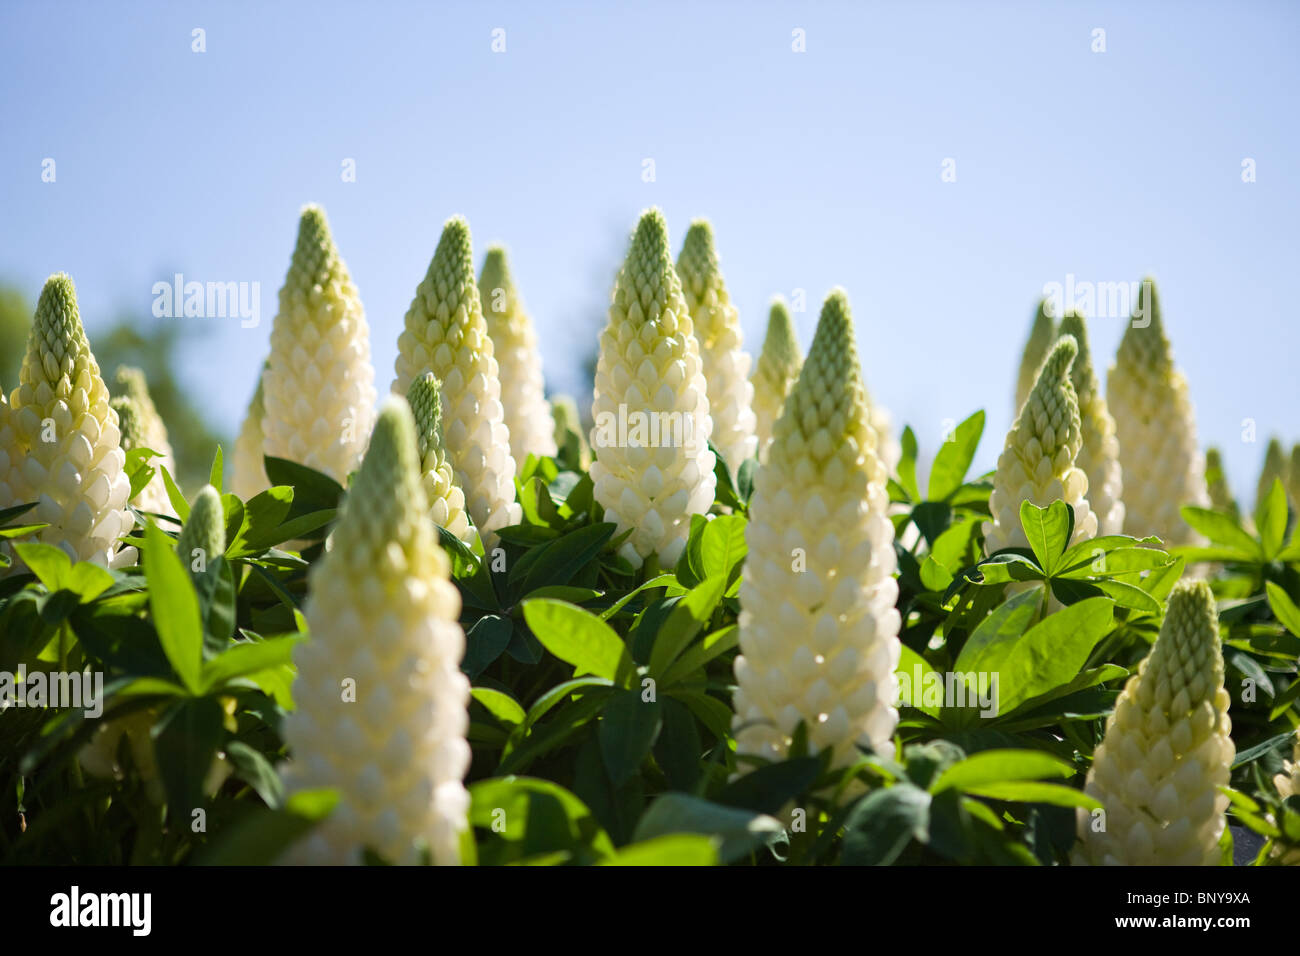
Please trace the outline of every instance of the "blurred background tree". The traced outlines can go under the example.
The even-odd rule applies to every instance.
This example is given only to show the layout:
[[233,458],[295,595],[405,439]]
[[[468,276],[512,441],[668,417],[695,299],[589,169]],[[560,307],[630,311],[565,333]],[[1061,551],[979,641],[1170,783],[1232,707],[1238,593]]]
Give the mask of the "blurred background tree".
[[[192,341],[202,337],[201,326],[151,318],[141,322],[131,314],[121,313],[106,327],[89,327],[87,331],[96,360],[111,391],[114,373],[119,365],[132,365],[144,371],[151,397],[167,428],[179,472],[176,479],[188,496],[206,483],[217,443],[221,445],[228,461],[231,443],[211,426],[199,410],[188,391],[177,382],[176,357],[182,344],[191,352],[198,347]],[[17,385],[34,307],[14,287],[0,285],[0,385],[8,395]]]

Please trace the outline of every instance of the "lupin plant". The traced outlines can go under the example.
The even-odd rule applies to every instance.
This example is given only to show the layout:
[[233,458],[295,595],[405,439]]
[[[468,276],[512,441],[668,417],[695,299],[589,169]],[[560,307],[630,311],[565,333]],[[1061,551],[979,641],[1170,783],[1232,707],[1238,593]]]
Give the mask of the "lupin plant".
[[1074,338],[1078,351],[1071,368],[1071,381],[1075,390],[1080,417],[1082,442],[1075,462],[1088,478],[1087,497],[1090,508],[1096,516],[1098,533],[1104,535],[1121,534],[1124,521],[1124,507],[1122,499],[1122,478],[1115,421],[1108,407],[1093,366],[1085,321],[1081,314],[1071,311],[1061,321],[1059,332]]
[[1087,500],[1088,478],[1076,462],[1083,440],[1078,402],[1070,371],[1079,349],[1071,335],[1059,338],[1040,367],[1038,377],[1006,438],[1004,449],[999,457],[989,504],[991,520],[984,522],[986,555],[1010,547],[1025,547],[1029,545],[1020,517],[1022,503],[1028,501],[1040,508],[1062,499],[1074,509],[1074,531],[1069,544],[1097,535],[1097,520]]
[[127,429],[118,422],[123,438],[123,449],[128,451],[135,447],[144,447],[158,453],[149,463],[156,471],[149,483],[137,497],[137,501],[146,500],[156,506],[145,510],[174,516],[161,472],[164,468],[175,479],[177,468],[174,453],[168,437],[167,428],[152,399],[143,370],[135,367],[122,365],[115,370],[111,392],[116,396],[129,398],[138,410],[138,427],[129,444],[127,440]]
[[774,426],[788,394],[797,379],[803,360],[791,316],[783,298],[778,296],[771,303],[765,339],[752,377],[757,455],[760,462],[766,460],[766,453],[771,441]]
[[569,465],[575,465],[584,471],[589,469],[591,461],[591,450],[581,422],[581,418],[576,401],[568,394],[557,394],[551,398],[551,408],[554,426],[554,440],[557,447],[557,453],[564,453]]
[[193,500],[188,518],[184,522],[176,544],[177,554],[192,573],[204,570],[208,562],[226,551],[225,528],[225,517],[220,494],[215,487],[209,484],[202,487]]
[[233,449],[232,472],[232,491],[241,498],[247,500],[264,490],[268,485],[264,464],[262,420],[265,413],[263,379],[259,372],[255,390],[247,410]]
[[632,531],[619,552],[634,568],[653,555],[664,565],[676,563],[688,538],[691,514],[704,514],[713,503],[716,485],[715,456],[708,446],[713,426],[700,352],[691,317],[670,253],[666,223],[658,208],[646,211],[640,218],[614,289],[606,327],[602,333],[594,387],[592,445],[595,457],[590,470],[595,498],[619,532]]
[[1235,753],[1215,601],[1206,581],[1183,581],[1173,587],[1156,643],[1125,686],[1109,719],[1087,776],[1085,792],[1102,803],[1103,813],[1078,811],[1078,838],[1073,857],[1075,864],[1108,865],[1217,865],[1222,859],[1221,841],[1229,798],[1220,791],[1228,782]]
[[[121,447],[125,453],[139,448],[152,449],[147,436],[147,430],[144,423],[145,417],[136,399],[128,394],[110,398],[110,405],[118,417]],[[152,476],[147,484],[130,500],[130,504],[143,511],[156,514],[175,515],[167,493],[162,476],[159,472]],[[157,462],[156,457],[150,463]]]
[[478,535],[467,517],[463,492],[455,482],[453,470],[447,457],[443,441],[440,384],[432,372],[427,372],[412,381],[407,397],[414,418],[422,484],[434,523],[450,532],[467,545],[478,539]]
[[449,561],[436,541],[420,476],[414,420],[404,398],[385,399],[368,448],[320,562],[313,567],[305,615],[311,639],[295,650],[298,675],[293,688],[297,709],[287,717],[284,732],[293,760],[285,772],[288,792],[334,787],[341,797],[331,816],[292,850],[289,860],[315,864],[361,862],[366,848],[397,864],[418,862],[426,851],[437,864],[456,864],[470,798],[462,782],[471,755],[467,741],[469,683],[459,667],[466,640],[457,619],[462,600],[449,578]]
[[1017,378],[1015,398],[1015,409],[1017,413],[1028,397],[1037,378],[1039,368],[1049,353],[1058,336],[1056,329],[1056,323],[1049,311],[1049,300],[1045,298],[1039,302],[1031,328],[1023,350]]
[[264,409],[262,424],[264,454],[306,465],[344,483],[365,448],[372,420],[375,394],[368,327],[359,294],[335,245],[323,209],[313,204],[303,208],[291,264],[279,295],[279,308],[272,327],[270,353],[262,378]]
[[539,457],[555,455],[554,425],[549,404],[545,397],[541,357],[533,322],[516,290],[503,245],[493,245],[488,248],[478,282],[481,304],[498,369],[504,415],[517,471],[521,473],[529,454]]
[[1281,480],[1285,488],[1289,481],[1288,470],[1288,459],[1281,443],[1276,437],[1271,437],[1267,445],[1264,460],[1258,477],[1255,498],[1256,507],[1266,499],[1276,480]]
[[860,746],[886,751],[898,720],[896,670],[901,652],[893,528],[889,519],[885,468],[879,460],[860,371],[849,303],[843,290],[835,288],[825,300],[809,355],[776,423],[768,457],[757,471],[746,533],[748,552],[740,591],[739,654],[735,661],[734,730],[738,755],[778,760],[786,757],[801,722],[811,751],[831,750],[833,768],[853,764]]
[[514,476],[517,471],[502,402],[502,381],[475,280],[469,224],[457,215],[446,222],[430,265],[405,316],[404,329],[399,337],[393,393],[405,396],[416,377],[431,371],[442,384],[444,438],[456,478],[468,502],[468,512],[489,546],[495,539],[495,529],[519,522],[522,510],[515,500]]
[[1154,283],[1149,277],[1141,283],[1137,309],[1124,334],[1107,379],[1107,402],[1116,419],[1124,486],[1125,532],[1136,536],[1157,535],[1168,545],[1192,545],[1200,540],[1182,518],[1179,510],[1185,505],[1208,506],[1204,477],[1204,458],[1197,442],[1195,418],[1186,379],[1174,364]]
[[110,404],[110,396],[83,329],[72,279],[63,273],[49,277],[41,293],[20,374],[20,385],[12,392],[0,465],[7,465],[0,477],[0,509],[36,501],[31,517],[48,525],[35,533],[36,541],[61,547],[72,559],[107,566],[116,562],[117,543],[135,524],[127,505],[130,492],[117,416]]
[[712,441],[732,472],[736,473],[744,461],[754,455],[757,447],[755,412],[753,408],[754,386],[748,379],[752,358],[743,348],[743,336],[738,311],[732,302],[720,269],[711,225],[707,220],[697,219],[689,227],[676,266],[700,350],[713,424]]
[[1221,453],[1218,448],[1213,447],[1206,449],[1205,460],[1205,479],[1210,506],[1216,510],[1230,514],[1235,518],[1239,516],[1239,507],[1228,484],[1226,473],[1223,463]]

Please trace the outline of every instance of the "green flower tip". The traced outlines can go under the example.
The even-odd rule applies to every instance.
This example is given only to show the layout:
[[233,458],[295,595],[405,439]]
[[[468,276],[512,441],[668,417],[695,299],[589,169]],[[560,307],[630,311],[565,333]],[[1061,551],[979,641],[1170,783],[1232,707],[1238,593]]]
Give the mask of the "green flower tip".
[[1209,447],[1206,451],[1206,467],[1207,471],[1222,471],[1222,460],[1220,450],[1215,447]]
[[432,372],[426,371],[412,381],[407,393],[407,399],[413,418],[419,456],[422,462],[429,453],[442,447],[442,427],[441,420],[442,412],[440,391],[441,383]]
[[1052,312],[1052,300],[1045,295],[1038,302],[1034,319],[1031,328],[1031,338],[1049,335],[1055,330],[1055,318]]
[[658,207],[653,207],[643,212],[638,222],[633,238],[629,258],[635,258],[641,261],[654,260],[665,260],[671,264],[671,258],[666,221],[662,212]]
[[192,560],[196,549],[202,550],[207,562],[225,552],[225,516],[220,494],[211,484],[204,486],[196,495],[191,505],[190,515],[184,524],[177,543],[177,551],[181,558],[187,562]]
[[110,398],[110,406],[117,413],[120,438],[123,449],[128,451],[143,444],[143,416],[137,400],[128,393]]
[[322,207],[316,204],[307,204],[302,209],[300,213],[298,244],[316,248],[326,245],[332,242],[330,230],[325,211]]
[[778,296],[773,299],[769,312],[769,319],[763,349],[784,362],[798,359],[800,353],[792,318],[783,298]]
[[75,286],[70,276],[65,273],[57,273],[47,278],[38,301],[33,332],[39,332],[48,341],[52,335],[60,337],[80,329],[80,321]]
[[513,282],[509,267],[507,252],[504,246],[496,242],[488,247],[480,274],[478,285],[484,301],[484,312],[489,311],[492,303],[491,298],[494,289],[504,289],[507,301],[513,298]]
[[1078,344],[1072,335],[1062,335],[1057,340],[1040,369],[1035,389],[1047,388],[1056,389],[1069,382],[1069,375],[1074,361],[1078,353]]
[[413,481],[418,472],[419,464],[416,458],[418,444],[415,423],[409,403],[403,397],[389,395],[382,404],[371,436],[369,445],[353,485],[353,494],[386,496],[394,494],[408,477]]
[[1068,336],[1074,339],[1077,347],[1077,355],[1074,365],[1075,372],[1080,372],[1091,365],[1090,352],[1085,319],[1081,313],[1071,310],[1063,318],[1057,331],[1058,335],[1064,337]]
[[454,215],[445,222],[435,251],[434,260],[452,268],[455,274],[473,276],[472,247],[472,237],[468,222],[462,215]]
[[1162,633],[1166,630],[1183,635],[1191,635],[1197,640],[1197,644],[1213,644],[1218,642],[1218,616],[1214,596],[1208,583],[1203,580],[1182,580],[1175,585],[1168,598],[1165,624]]

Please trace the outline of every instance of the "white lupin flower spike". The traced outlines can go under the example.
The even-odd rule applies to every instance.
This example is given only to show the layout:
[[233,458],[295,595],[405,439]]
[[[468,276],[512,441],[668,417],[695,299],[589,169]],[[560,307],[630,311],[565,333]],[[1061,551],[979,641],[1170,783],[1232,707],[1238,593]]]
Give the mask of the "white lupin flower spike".
[[550,405],[545,398],[541,357],[534,325],[517,292],[510,272],[505,248],[499,245],[488,247],[478,283],[482,310],[497,363],[505,421],[509,434],[511,453],[515,461],[517,473],[521,473],[529,454],[553,457],[557,451]]
[[766,334],[751,382],[754,390],[753,404],[756,420],[757,456],[761,462],[766,460],[767,449],[771,442],[773,430],[786,398],[798,377],[802,362],[802,356],[791,317],[784,300],[778,295],[771,304]]
[[1093,366],[1084,317],[1071,311],[1061,322],[1059,334],[1073,336],[1079,351],[1072,365],[1071,380],[1075,390],[1081,422],[1082,442],[1075,462],[1088,478],[1087,495],[1089,506],[1097,518],[1097,532],[1103,535],[1121,534],[1124,522],[1123,485],[1115,420],[1108,407]]
[[167,495],[161,469],[165,468],[176,479],[177,469],[174,453],[168,437],[166,426],[151,397],[144,372],[138,368],[123,365],[116,368],[112,394],[130,398],[139,412],[138,433],[132,437],[131,444],[127,443],[127,431],[119,419],[119,428],[122,434],[124,450],[128,451],[135,447],[145,447],[160,453],[149,462],[158,471],[133,503],[142,508],[140,501],[147,501],[158,507],[146,507],[142,510],[176,516]]
[[519,523],[523,511],[515,499],[516,464],[511,452],[511,437],[505,419],[498,365],[475,283],[470,229],[465,219],[457,215],[446,222],[429,267],[406,314],[404,330],[399,337],[393,393],[405,395],[415,377],[431,371],[442,384],[444,441],[458,482],[467,500],[469,513],[490,548],[496,542],[495,529]]
[[859,366],[849,305],[843,290],[835,289],[825,301],[811,349],[777,423],[767,459],[757,470],[746,535],[748,551],[741,589],[734,722],[738,753],[778,760],[786,755],[800,720],[806,724],[810,746],[817,751],[832,747],[835,767],[852,764],[861,745],[886,750],[897,722],[895,672],[901,653],[893,527],[889,519],[885,469],[878,458]]
[[432,372],[426,372],[412,382],[407,398],[414,417],[422,483],[434,523],[448,530],[468,546],[479,538],[468,519],[463,492],[455,482],[453,470],[448,460],[443,442],[440,385]]
[[752,358],[743,348],[743,336],[738,310],[732,302],[719,266],[711,225],[707,220],[697,219],[689,227],[676,266],[700,351],[713,424],[712,441],[734,475],[746,459],[754,456],[757,446],[755,414],[753,408],[754,386],[749,380]]
[[35,533],[36,540],[62,548],[71,558],[106,565],[129,563],[136,557],[134,548],[115,554],[118,542],[135,524],[126,504],[130,492],[117,416],[81,324],[73,281],[63,273],[49,277],[40,296],[20,375],[20,385],[12,392],[0,464],[7,462],[6,474],[0,474],[0,508],[35,501],[38,506],[24,516],[24,520],[47,522],[49,526]]
[[265,474],[262,423],[265,412],[264,399],[263,376],[259,373],[255,390],[234,445],[232,467],[232,492],[245,501],[268,489],[269,482]]
[[373,418],[376,397],[367,322],[359,295],[332,239],[323,208],[311,204],[303,209],[291,265],[279,294],[279,309],[272,326],[270,354],[262,377],[264,406],[262,425],[264,454],[310,466],[344,484],[365,449]]
[[[126,453],[138,448],[147,448],[155,450],[146,437],[148,430],[144,423],[145,418],[137,401],[129,395],[110,398],[110,405],[118,417],[121,449]],[[129,503],[144,512],[175,516],[160,469]],[[164,467],[159,458],[152,458],[149,462],[150,467],[157,469]]]
[[1142,537],[1155,534],[1170,546],[1199,544],[1201,540],[1180,517],[1183,505],[1209,506],[1204,477],[1204,459],[1197,440],[1194,412],[1185,378],[1174,364],[1153,280],[1142,281],[1136,314],[1126,329],[1107,379],[1107,403],[1116,421],[1123,473],[1126,534]]
[[1219,789],[1228,784],[1235,750],[1230,734],[1229,695],[1224,686],[1224,669],[1214,597],[1205,581],[1181,581],[1173,588],[1157,642],[1121,692],[1088,772],[1085,791],[1104,805],[1104,817],[1082,810],[1078,811],[1078,841],[1071,857],[1076,864],[1107,865],[1218,865],[1228,799]]
[[1015,409],[1017,413],[1028,397],[1037,378],[1038,371],[1058,336],[1054,319],[1049,313],[1049,301],[1044,298],[1039,302],[1031,328],[1023,350],[1017,378],[1015,398]]
[[596,500],[620,532],[633,529],[619,551],[635,568],[653,554],[664,565],[675,564],[689,536],[690,515],[706,513],[715,499],[715,456],[708,446],[713,427],[702,362],[692,320],[670,254],[666,223],[659,209],[650,209],[641,216],[613,291],[607,326],[601,334],[593,400],[591,444],[595,459],[590,470]]
[[1075,462],[1083,441],[1078,401],[1071,379],[1071,367],[1079,349],[1072,336],[1064,336],[1057,341],[1040,368],[1038,378],[1020,410],[999,457],[989,504],[992,520],[983,522],[986,555],[1008,547],[1029,547],[1020,519],[1021,504],[1027,500],[1039,508],[1061,499],[1074,508],[1075,526],[1070,543],[1097,536],[1097,520],[1087,500],[1088,478]]
[[467,741],[469,683],[458,667],[466,645],[458,618],[461,597],[449,578],[449,561],[436,541],[420,479],[414,421],[405,400],[395,396],[385,400],[363,462],[346,497],[322,558],[312,569],[305,612],[311,638],[294,650],[298,676],[292,689],[298,708],[286,718],[285,736],[292,758],[285,775],[288,792],[327,787],[338,789],[341,801],[330,816],[290,853],[289,861],[316,864],[358,863],[366,846],[396,865],[419,862],[418,844],[428,847],[436,864],[459,863],[459,836],[466,826],[469,797],[462,782],[471,757]]

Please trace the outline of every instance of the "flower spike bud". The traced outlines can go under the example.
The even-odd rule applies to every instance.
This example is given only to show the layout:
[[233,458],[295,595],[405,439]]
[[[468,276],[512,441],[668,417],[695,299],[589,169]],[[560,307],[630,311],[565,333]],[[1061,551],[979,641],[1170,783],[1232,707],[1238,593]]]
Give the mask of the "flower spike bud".
[[1075,526],[1070,544],[1097,535],[1097,519],[1089,507],[1087,474],[1075,463],[1083,442],[1078,401],[1071,379],[1071,367],[1079,350],[1075,339],[1069,335],[1059,338],[1040,367],[1038,377],[1006,439],[1004,449],[999,457],[989,504],[993,520],[983,522],[986,555],[1008,547],[1029,547],[1020,519],[1021,504],[1027,500],[1039,508],[1061,499],[1074,508]]
[[157,452],[159,457],[151,459],[150,463],[158,472],[138,498],[148,497],[162,507],[143,509],[171,515],[175,515],[167,495],[160,468],[165,468],[174,478],[177,472],[176,461],[165,424],[151,397],[143,371],[135,367],[120,365],[114,373],[113,394],[130,397],[139,412],[139,428],[132,445],[126,444],[126,429],[119,424],[123,437],[123,450],[142,446]]
[[291,851],[290,861],[317,864],[358,863],[367,846],[394,864],[417,863],[422,842],[438,864],[459,863],[459,838],[467,823],[469,798],[462,782],[471,757],[467,742],[469,683],[458,667],[466,645],[458,617],[461,597],[449,577],[449,561],[437,543],[420,478],[415,425],[405,399],[392,395],[382,405],[369,446],[321,559],[312,568],[305,612],[311,639],[294,650],[298,676],[292,689],[298,708],[285,719],[285,738],[293,758],[285,775],[289,793],[330,786],[341,794],[333,814]]
[[1055,321],[1050,313],[1050,302],[1046,297],[1039,302],[1029,335],[1023,350],[1017,379],[1015,408],[1018,412],[1034,386],[1039,368],[1058,337]]
[[262,425],[264,454],[304,464],[344,483],[364,450],[373,418],[375,396],[368,327],[359,295],[332,239],[323,208],[311,204],[302,211],[295,250],[279,299],[279,308],[272,327],[270,353],[262,379],[264,406]]
[[676,267],[699,345],[713,423],[712,441],[733,473],[738,473],[740,465],[755,454],[757,445],[755,414],[753,408],[754,386],[748,381],[752,358],[743,348],[743,337],[738,310],[732,302],[720,269],[711,226],[707,220],[697,219],[689,226]]
[[[147,448],[154,450],[147,440],[146,418],[136,399],[128,395],[110,398],[110,405],[118,417],[121,449],[126,453],[138,448]],[[160,471],[158,471],[149,482],[129,503],[145,512],[174,516],[175,512],[170,502]],[[149,460],[149,466],[158,469],[163,466],[160,456]]]
[[1207,492],[1211,506],[1214,510],[1228,513],[1235,518],[1239,518],[1239,507],[1230,489],[1219,449],[1213,447],[1206,449],[1205,460],[1205,476]]
[[848,767],[859,755],[857,747],[887,748],[898,721],[896,669],[901,652],[893,526],[889,520],[885,470],[878,457],[860,373],[849,302],[842,289],[834,289],[826,299],[808,357],[776,423],[766,462],[757,469],[746,534],[748,553],[741,587],[734,726],[738,754],[778,760],[787,755],[800,721],[806,726],[810,748],[820,752],[830,747],[834,767]]
[[514,286],[504,247],[494,244],[488,248],[478,283],[482,309],[498,366],[502,405],[517,473],[521,473],[529,454],[554,457],[556,451],[550,407],[544,396],[544,383],[537,337],[533,323]]
[[767,329],[761,352],[751,379],[754,391],[753,406],[756,418],[757,455],[760,461],[765,461],[774,426],[786,398],[797,379],[802,363],[802,356],[791,317],[783,298],[777,295],[771,304]]
[[193,574],[202,572],[212,560],[224,554],[226,549],[225,516],[221,496],[214,486],[208,484],[201,489],[193,500],[189,517],[184,523],[176,545],[177,553]]
[[601,334],[593,400],[591,444],[596,458],[591,467],[595,500],[604,507],[606,520],[617,524],[616,534],[632,529],[619,552],[636,568],[653,554],[665,565],[675,564],[686,543],[692,514],[705,514],[715,500],[715,456],[708,446],[713,427],[701,356],[692,319],[670,254],[666,222],[656,207],[642,213],[614,288],[606,327]]
[[1287,457],[1282,445],[1276,437],[1272,437],[1269,441],[1266,450],[1265,458],[1258,478],[1255,501],[1257,507],[1271,492],[1275,480],[1282,480],[1285,489],[1289,481]]
[[1107,403],[1116,419],[1124,482],[1125,532],[1134,536],[1158,535],[1167,546],[1198,544],[1199,538],[1180,517],[1183,505],[1207,506],[1209,502],[1203,474],[1204,460],[1197,440],[1194,412],[1185,378],[1174,364],[1153,280],[1147,278],[1141,284],[1137,309],[1123,336],[1107,382]]
[[1181,581],[1172,590],[1157,641],[1119,696],[1088,774],[1084,790],[1104,806],[1105,818],[1080,810],[1078,814],[1078,842],[1073,853],[1074,863],[1095,865],[1217,865],[1228,799],[1219,789],[1228,784],[1235,749],[1230,734],[1229,695],[1224,686],[1224,668],[1215,602],[1205,581]]
[[72,279],[62,273],[49,277],[40,296],[20,375],[20,384],[11,395],[4,456],[8,461],[7,476],[0,476],[0,507],[37,501],[37,506],[24,519],[49,525],[35,534],[36,540],[63,548],[73,559],[109,565],[126,559],[114,554],[119,539],[133,527],[134,519],[126,506],[130,491],[117,415],[110,405],[110,396],[83,330]]
[[1075,463],[1088,478],[1087,495],[1090,508],[1096,516],[1098,534],[1108,535],[1121,534],[1124,518],[1124,505],[1122,501],[1122,479],[1116,425],[1102,393],[1092,362],[1085,321],[1081,314],[1069,312],[1060,323],[1060,334],[1073,336],[1079,351],[1072,365],[1071,378],[1076,394],[1081,423],[1082,443]]
[[393,393],[405,395],[416,377],[430,370],[442,384],[445,443],[457,481],[468,503],[468,512],[490,548],[495,542],[495,529],[522,521],[522,509],[515,500],[516,463],[511,453],[511,435],[505,419],[499,368],[475,283],[470,228],[465,219],[456,215],[446,222],[428,270],[405,316],[405,327],[399,338]]
[[262,431],[262,423],[265,412],[263,374],[259,374],[256,387],[234,446],[232,492],[245,501],[265,490],[269,485],[265,472],[263,453],[264,437]]
[[453,470],[447,458],[443,441],[440,384],[432,372],[426,372],[412,381],[407,397],[414,417],[422,483],[434,523],[448,530],[468,546],[476,539],[478,535],[468,521],[463,492],[454,480]]

